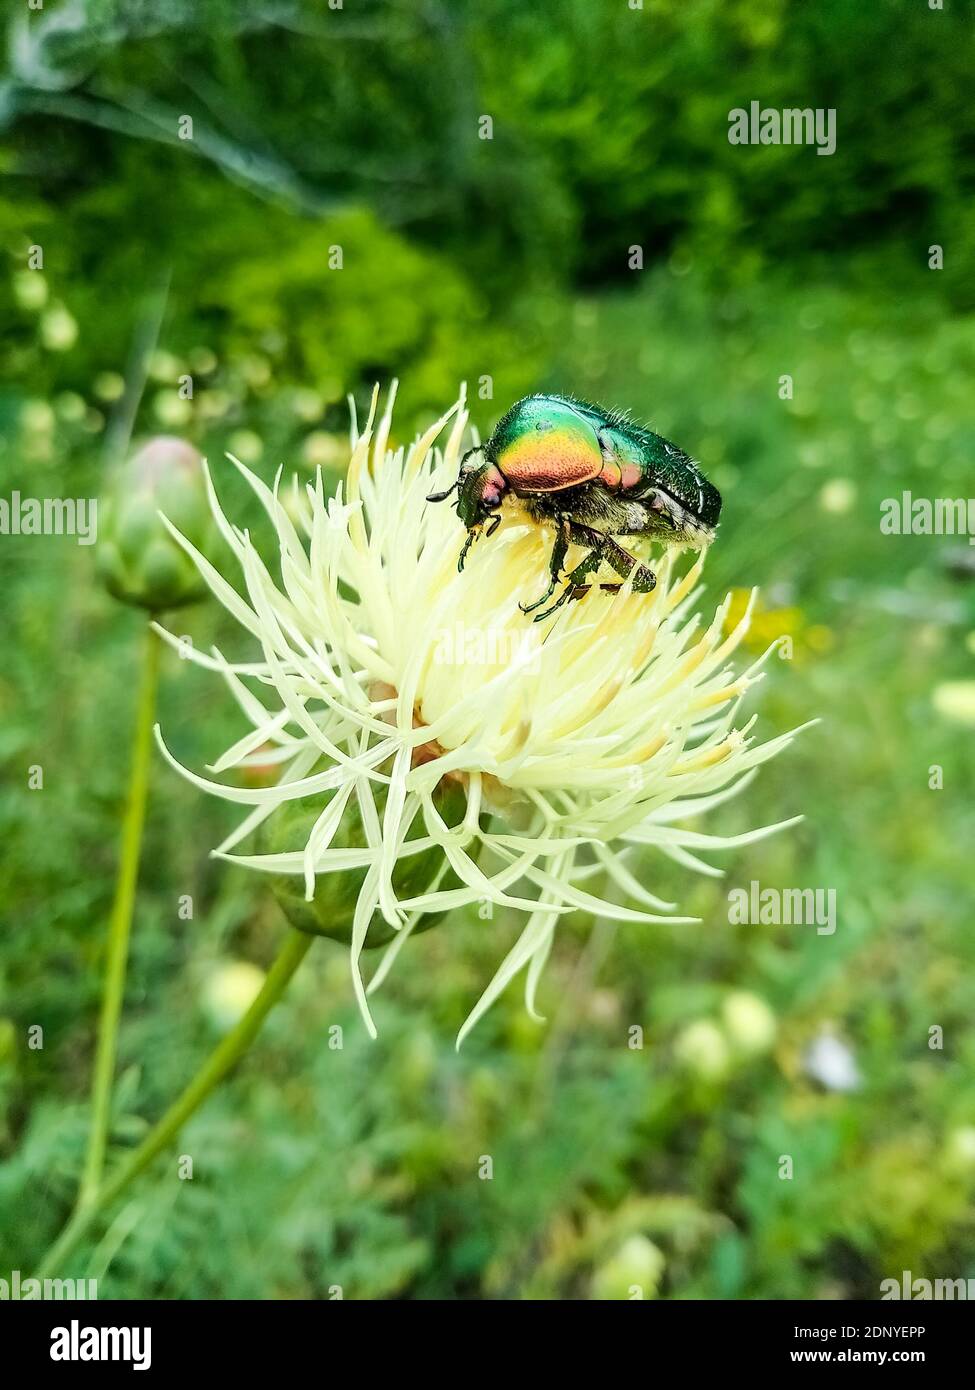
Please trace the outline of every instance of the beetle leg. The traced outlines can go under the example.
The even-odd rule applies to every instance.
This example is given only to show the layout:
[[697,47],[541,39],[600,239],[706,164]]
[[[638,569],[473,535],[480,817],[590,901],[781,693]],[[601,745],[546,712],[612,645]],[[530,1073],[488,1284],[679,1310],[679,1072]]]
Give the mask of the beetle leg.
[[473,528],[468,531],[467,537],[458,558],[458,572],[462,572],[464,568],[464,563],[467,555],[472,545],[478,534],[476,530]]
[[598,569],[604,554],[604,544],[600,543],[589,552],[567,576],[565,587],[559,597],[551,607],[536,615],[533,621],[538,622],[549,616],[562,606],[567,600],[575,596],[580,588],[584,591],[590,587],[586,582],[589,575]]
[[649,593],[656,587],[656,576],[648,566],[640,562],[610,538],[607,538],[605,557],[611,568],[624,580],[632,576],[632,592],[637,593]]
[[[458,559],[458,573],[463,571],[466,557],[473,543],[478,537],[480,533],[480,527],[474,527],[469,530]],[[503,519],[498,511],[490,515],[486,533],[488,537],[492,536]]]
[[573,538],[585,544],[601,547],[602,555],[613,570],[624,580],[633,575],[633,593],[648,593],[656,587],[656,576],[650,568],[638,560],[616,542],[613,537],[594,528],[573,523],[572,530]]
[[[593,587],[591,583],[587,582],[588,583],[576,585],[573,589],[570,596],[571,601],[580,599],[590,592]],[[619,592],[623,588],[622,583],[618,582],[613,582],[609,583],[601,582],[599,585],[600,590],[614,594]]]
[[539,599],[529,605],[519,604],[522,611],[527,614],[544,604],[554,593],[567,553],[570,535],[570,527],[567,519],[562,518],[560,522],[550,559],[550,571],[551,581],[547,589]]
[[601,547],[609,538],[606,533],[601,531],[594,527],[571,520],[570,525],[571,539],[577,543],[592,549]]

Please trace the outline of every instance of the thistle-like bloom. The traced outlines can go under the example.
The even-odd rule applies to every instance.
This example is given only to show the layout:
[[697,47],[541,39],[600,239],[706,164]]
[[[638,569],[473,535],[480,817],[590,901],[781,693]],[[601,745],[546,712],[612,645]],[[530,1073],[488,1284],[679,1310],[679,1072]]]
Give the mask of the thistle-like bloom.
[[[259,661],[231,666],[220,653],[191,655],[224,676],[252,727],[211,767],[214,773],[275,761],[281,773],[272,787],[232,786],[198,776],[166,756],[195,786],[253,809],[214,854],[252,868],[287,877],[310,907],[346,899],[354,987],[369,1030],[375,1035],[360,970],[360,953],[376,941],[389,943],[369,990],[379,983],[409,934],[433,915],[474,903],[523,913],[525,927],[467,1019],[458,1043],[517,973],[527,970],[526,1002],[534,1017],[536,988],[561,915],[579,909],[626,922],[687,922],[644,886],[631,863],[651,846],[690,869],[718,874],[698,853],[743,845],[781,826],[723,839],[681,825],[731,797],[792,735],[757,744],[735,722],[741,698],[762,662],[737,676],[727,662],[747,630],[748,614],[726,635],[727,599],[704,628],[693,610],[703,554],[681,576],[671,551],[656,562],[657,587],[648,594],[591,592],[536,625],[519,608],[546,588],[551,536],[514,512],[491,539],[480,539],[460,573],[456,562],[465,533],[453,510],[424,499],[456,478],[467,422],[463,395],[451,410],[408,449],[387,450],[393,397],[377,425],[375,394],[368,423],[360,434],[353,415],[351,459],[344,488],[328,498],[320,471],[313,485],[271,488],[238,463],[278,533],[281,579],[272,577],[247,533],[230,524],[209,485],[216,524],[240,568],[242,588],[234,589],[187,539],[174,532],[218,598],[260,646]],[[296,842],[270,853],[231,853],[260,826],[276,819],[302,830]],[[433,444],[453,418],[443,450]]]

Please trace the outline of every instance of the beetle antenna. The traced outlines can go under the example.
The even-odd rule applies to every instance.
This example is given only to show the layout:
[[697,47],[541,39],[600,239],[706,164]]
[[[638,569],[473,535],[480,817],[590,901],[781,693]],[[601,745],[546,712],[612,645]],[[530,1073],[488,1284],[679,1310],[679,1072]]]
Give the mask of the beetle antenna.
[[458,488],[459,482],[459,477],[445,490],[439,493],[428,495],[425,500],[434,503],[440,502],[446,500],[454,490]]
[[[445,500],[455,489],[459,488],[460,480],[460,473],[457,478],[451,486],[441,493],[433,494],[426,497],[426,501],[435,503]],[[482,451],[482,445],[476,445],[465,453],[460,462],[460,469],[462,470],[467,460],[477,453]]]

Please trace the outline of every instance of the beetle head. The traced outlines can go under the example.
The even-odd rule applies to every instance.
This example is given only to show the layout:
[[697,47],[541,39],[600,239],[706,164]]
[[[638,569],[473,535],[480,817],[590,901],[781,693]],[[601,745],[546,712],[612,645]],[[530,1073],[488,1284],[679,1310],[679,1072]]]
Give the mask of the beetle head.
[[[467,453],[462,460],[458,477],[454,484],[442,493],[430,495],[427,500],[432,502],[443,501],[456,489],[457,493],[456,509],[458,516],[468,530],[472,531],[490,518],[498,522],[497,512],[507,487],[507,483],[502,473],[494,463],[484,457],[481,448],[476,448]],[[481,455],[480,460],[475,459],[475,455]]]

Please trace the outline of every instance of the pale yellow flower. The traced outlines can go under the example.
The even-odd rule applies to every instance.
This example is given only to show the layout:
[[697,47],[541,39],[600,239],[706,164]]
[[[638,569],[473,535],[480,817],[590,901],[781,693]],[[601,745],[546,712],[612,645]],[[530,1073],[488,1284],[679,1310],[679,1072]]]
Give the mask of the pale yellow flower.
[[[213,766],[218,773],[267,759],[271,742],[282,771],[275,787],[231,786],[179,769],[201,789],[251,808],[243,822],[215,853],[257,870],[295,876],[311,902],[329,874],[361,873],[350,929],[353,982],[369,1030],[374,1031],[360,970],[360,955],[374,933],[392,937],[372,990],[423,916],[473,904],[524,914],[525,928],[468,1017],[461,1038],[516,974],[525,969],[527,1006],[534,1015],[536,987],[562,914],[581,909],[626,922],[686,921],[644,886],[641,865],[648,846],[690,868],[715,874],[700,852],[739,847],[780,827],[725,838],[682,826],[735,794],[793,735],[758,744],[738,718],[740,701],[762,662],[737,675],[728,662],[748,627],[749,613],[726,635],[727,599],[704,625],[694,611],[703,555],[682,574],[673,552],[653,561],[659,584],[650,594],[592,592],[536,625],[518,607],[545,589],[551,537],[513,513],[494,537],[479,541],[458,573],[463,530],[452,508],[425,500],[456,477],[467,431],[464,396],[411,447],[388,451],[392,398],[382,418],[354,431],[345,488],[327,498],[321,474],[283,501],[280,472],[272,489],[238,462],[278,534],[281,578],[272,577],[249,536],[226,519],[211,484],[213,514],[241,574],[235,590],[189,542],[177,535],[214,592],[257,645],[257,661],[239,666],[196,652],[193,659],[223,674],[252,727]],[[319,813],[309,835],[284,853],[231,853],[281,807],[311,797]],[[439,861],[424,889],[401,894],[393,883],[398,865],[428,851]],[[449,785],[464,798],[460,817],[445,821],[436,792]],[[361,846],[334,843],[350,809],[362,820]],[[442,451],[433,445],[452,419]]]

